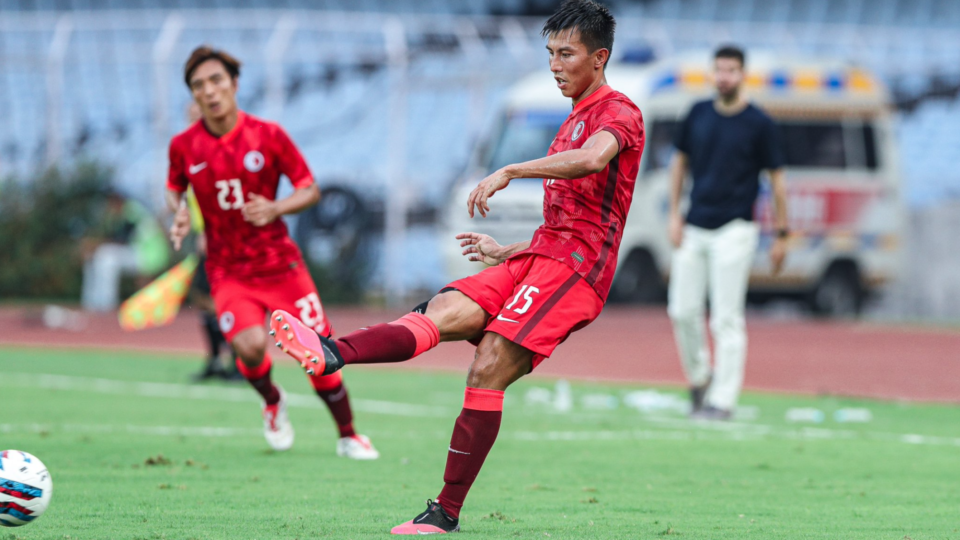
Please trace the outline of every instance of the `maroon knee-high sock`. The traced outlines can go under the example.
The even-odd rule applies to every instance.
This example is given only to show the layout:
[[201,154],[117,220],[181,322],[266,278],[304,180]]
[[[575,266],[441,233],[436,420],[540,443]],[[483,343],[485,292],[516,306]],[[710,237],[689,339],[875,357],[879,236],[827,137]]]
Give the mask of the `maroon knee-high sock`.
[[356,435],[352,422],[353,418],[348,392],[343,383],[341,371],[325,376],[315,375],[310,377],[310,381],[317,394],[327,405],[337,425],[341,437],[348,437]]
[[268,405],[272,405],[280,402],[280,396],[278,388],[272,382],[271,376],[272,358],[266,353],[260,365],[254,368],[247,367],[240,358],[236,358],[236,365],[238,370],[261,396]]
[[444,487],[436,500],[451,517],[458,518],[465,499],[496,439],[501,423],[504,392],[498,390],[467,388],[465,392],[464,407],[456,421],[448,452],[444,476]]
[[434,323],[426,316],[418,313],[411,313],[391,323],[375,325],[352,333],[336,340],[336,345],[346,364],[384,363],[401,362],[412,358],[436,346],[439,342],[439,331]]

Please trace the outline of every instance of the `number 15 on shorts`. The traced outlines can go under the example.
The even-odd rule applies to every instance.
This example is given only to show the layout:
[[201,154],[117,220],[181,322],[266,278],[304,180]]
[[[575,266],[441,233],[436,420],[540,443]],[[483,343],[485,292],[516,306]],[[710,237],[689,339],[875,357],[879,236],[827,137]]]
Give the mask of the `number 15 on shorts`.
[[[540,291],[537,287],[528,285],[523,285],[513,299],[504,309],[507,310],[512,310],[516,313],[522,315],[528,311],[534,302],[533,295],[538,294]],[[510,320],[498,315],[498,320],[509,322],[517,322],[519,321]],[[523,299],[524,303],[518,307],[514,307]]]

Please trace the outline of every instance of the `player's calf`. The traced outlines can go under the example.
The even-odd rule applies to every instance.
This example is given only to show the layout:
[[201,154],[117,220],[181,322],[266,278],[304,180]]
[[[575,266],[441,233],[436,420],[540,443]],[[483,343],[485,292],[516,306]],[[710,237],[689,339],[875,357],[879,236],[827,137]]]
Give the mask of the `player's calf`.
[[504,390],[512,383],[531,371],[533,353],[527,349],[495,333],[487,333],[484,337],[477,349],[474,361],[471,365],[467,378],[467,386],[473,388],[480,388]]
[[256,369],[264,361],[267,343],[267,335],[262,327],[251,327],[240,332],[232,339],[231,346],[241,361],[247,368]]

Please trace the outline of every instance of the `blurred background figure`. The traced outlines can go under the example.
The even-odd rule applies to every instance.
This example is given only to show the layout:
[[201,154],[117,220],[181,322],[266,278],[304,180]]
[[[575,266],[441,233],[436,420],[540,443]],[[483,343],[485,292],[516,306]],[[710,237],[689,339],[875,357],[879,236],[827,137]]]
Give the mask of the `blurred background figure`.
[[[748,283],[761,229],[754,221],[754,209],[760,189],[760,172],[767,170],[772,189],[776,235],[769,254],[773,273],[779,273],[784,261],[787,235],[786,196],[782,151],[773,120],[746,99],[742,92],[745,70],[743,50],[727,45],[714,54],[714,77],[717,94],[715,98],[696,103],[688,113],[677,134],[671,174],[669,233],[671,242],[676,250],[673,256],[668,307],[682,364],[691,386],[692,415],[697,418],[723,420],[730,418],[742,388],[747,343],[744,315]],[[709,348],[704,330],[704,312],[708,294],[710,301],[710,325],[716,348],[715,368],[711,374]],[[693,181],[688,212],[683,216],[680,205],[688,172],[692,173]]]
[[169,261],[169,248],[164,232],[155,216],[145,207],[135,200],[126,198],[118,191],[111,189],[106,193],[104,210],[99,221],[81,242],[81,250],[84,262],[81,304],[85,310],[99,312],[111,311],[118,308],[121,276],[133,275],[141,287],[149,279],[165,269]]

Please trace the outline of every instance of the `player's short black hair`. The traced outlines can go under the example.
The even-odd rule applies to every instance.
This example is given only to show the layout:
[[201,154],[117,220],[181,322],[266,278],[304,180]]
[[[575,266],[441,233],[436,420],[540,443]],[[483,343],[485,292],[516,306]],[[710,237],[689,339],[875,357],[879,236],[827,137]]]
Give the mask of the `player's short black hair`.
[[745,52],[740,48],[733,45],[724,45],[717,49],[714,55],[714,59],[726,58],[731,59],[735,59],[739,61],[741,67],[745,66]]
[[193,73],[198,66],[208,60],[214,59],[220,61],[232,79],[238,79],[240,72],[241,62],[225,51],[221,50],[215,49],[207,45],[202,45],[193,50],[184,67],[184,79],[188,89],[191,85],[190,80]]
[[592,52],[604,48],[611,52],[613,47],[616,22],[614,18],[606,7],[592,0],[565,0],[557,11],[544,23],[541,33],[541,37],[548,37],[563,31],[575,29],[579,31],[580,40]]

